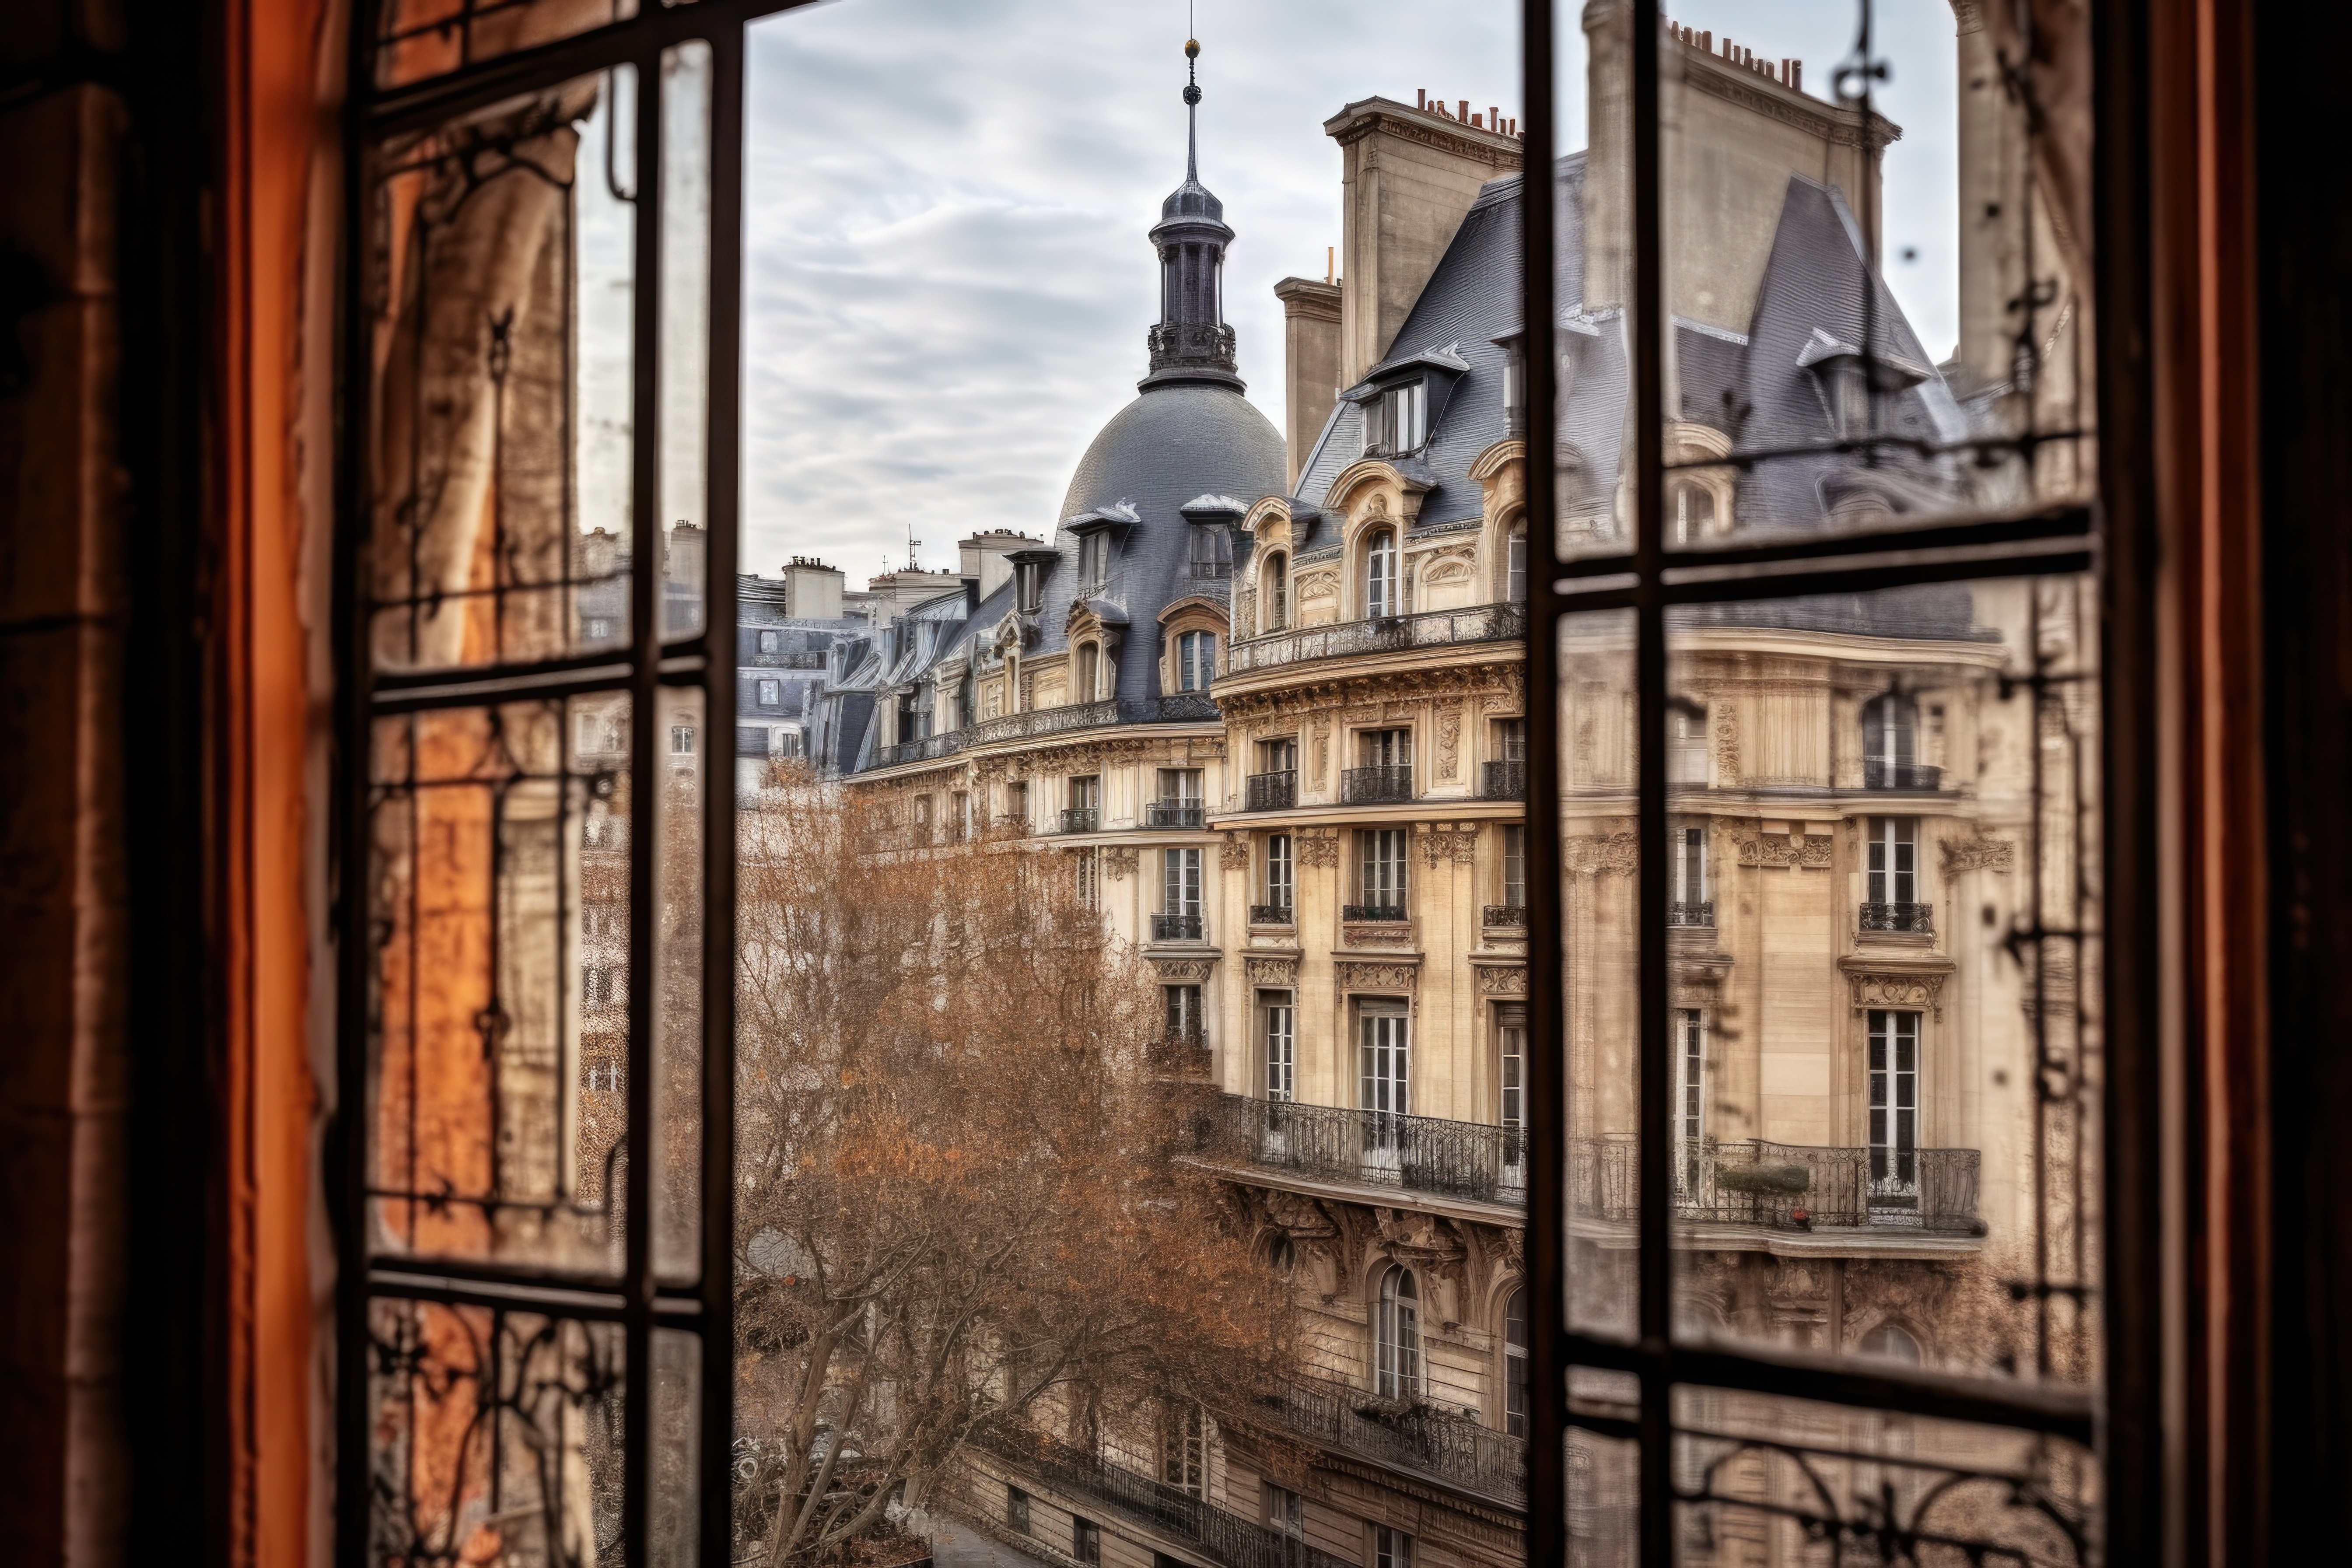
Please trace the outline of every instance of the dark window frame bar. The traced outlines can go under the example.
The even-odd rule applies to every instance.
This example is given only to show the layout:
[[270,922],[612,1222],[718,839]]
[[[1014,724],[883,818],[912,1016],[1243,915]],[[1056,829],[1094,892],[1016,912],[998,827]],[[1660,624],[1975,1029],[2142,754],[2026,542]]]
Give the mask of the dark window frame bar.
[[[699,1336],[699,1561],[729,1561],[731,1500],[723,1459],[732,1442],[733,765],[727,747],[706,747],[701,761],[701,1155],[698,1278],[684,1287],[659,1282],[653,1268],[653,1160],[629,1161],[625,1266],[618,1279],[583,1280],[552,1269],[369,1256],[366,1226],[370,1127],[365,1125],[369,950],[365,902],[353,895],[367,863],[367,751],[371,721],[385,714],[622,689],[633,694],[627,1147],[647,1149],[653,1122],[654,855],[657,851],[663,689],[699,689],[706,731],[733,713],[737,658],[733,637],[661,636],[659,562],[662,52],[698,40],[710,48],[709,246],[704,523],[709,532],[703,627],[733,625],[740,544],[741,236],[746,26],[802,0],[708,0],[690,7],[648,5],[640,16],[398,89],[373,87],[382,0],[362,0],[352,23],[344,122],[343,324],[334,616],[338,653],[335,796],[338,1117],[328,1161],[337,1251],[337,1563],[348,1568],[369,1563],[371,1476],[368,1306],[374,1299],[481,1306],[623,1324],[625,1340],[622,1560],[649,1562],[655,1330]],[[625,646],[544,661],[378,676],[373,671],[363,580],[371,480],[366,464],[373,389],[367,375],[368,192],[383,140],[624,63],[638,69],[633,345],[632,624]]]
[[[2090,1388],[2015,1384],[1874,1369],[1843,1358],[1677,1344],[1672,1324],[1668,868],[1662,856],[1643,855],[1639,868],[1640,1186],[1638,1330],[1630,1342],[1570,1330],[1564,1307],[1566,1067],[1560,1051],[1529,1051],[1528,1282],[1550,1306],[1531,1340],[1528,1561],[1542,1565],[1568,1561],[1566,1459],[1570,1427],[1638,1447],[1638,1563],[1665,1568],[1675,1560],[1672,1393],[1686,1384],[1967,1420],[2061,1436],[2095,1447],[2103,1500],[2154,1495],[2161,1464],[2154,1308],[2160,1263],[2157,1252],[2154,921],[2143,909],[2153,868],[2153,817],[2141,797],[2155,760],[2149,702],[2152,455],[2146,420],[2147,174],[2142,123],[2147,21],[2121,0],[2093,0],[2095,395],[2098,406],[2097,502],[1999,518],[1721,550],[1665,547],[1662,342],[1662,157],[1658,0],[1633,0],[1631,41],[1634,528],[1631,549],[1559,561],[1530,579],[1529,691],[1558,689],[1558,635],[1565,616],[1629,609],[1634,619],[1639,843],[1660,844],[1667,826],[1666,616],[1673,605],[1998,576],[2097,574],[2101,629],[2105,1003],[2101,1255],[2103,1382]],[[1560,1038],[1559,777],[1551,766],[1529,769],[1528,816],[1552,826],[1528,843],[1529,951],[1538,971],[1528,999],[1531,1038]],[[1548,173],[1556,160],[1557,0],[1522,0],[1524,169]],[[1527,496],[1532,533],[1554,514],[1557,381],[1549,374],[1527,377]],[[1550,201],[1523,201],[1523,321],[1553,321],[1556,238]],[[1631,1375],[1640,1392],[1633,1409],[1569,1398],[1570,1365]],[[2126,1561],[2157,1531],[2102,1505],[2109,1560]],[[1531,755],[1559,756],[1558,705],[1531,700],[1527,710]]]

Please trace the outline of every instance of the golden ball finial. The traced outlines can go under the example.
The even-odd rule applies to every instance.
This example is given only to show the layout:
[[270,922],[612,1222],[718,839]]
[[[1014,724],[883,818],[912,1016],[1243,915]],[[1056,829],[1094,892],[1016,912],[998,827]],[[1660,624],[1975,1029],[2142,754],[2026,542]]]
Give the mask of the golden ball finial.
[[1201,47],[1197,40],[1188,39],[1184,51],[1188,58],[1197,58],[1201,51]]

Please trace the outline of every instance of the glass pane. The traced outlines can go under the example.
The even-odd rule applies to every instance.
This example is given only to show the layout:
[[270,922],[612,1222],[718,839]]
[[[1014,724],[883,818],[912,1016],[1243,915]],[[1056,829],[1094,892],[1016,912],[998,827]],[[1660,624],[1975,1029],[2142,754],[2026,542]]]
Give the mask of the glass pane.
[[1712,1389],[1681,1387],[1674,1396],[1676,1562],[1710,1567],[1755,1562],[1906,1562],[1937,1566],[1998,1563],[2067,1568],[2096,1562],[2097,1461],[2090,1449],[2063,1439],[1996,1427]]
[[1634,824],[1638,739],[1635,729],[1633,616],[1627,611],[1564,616],[1559,631],[1562,1013],[1568,1085],[1568,1321],[1574,1331],[1631,1339],[1637,1330],[1639,943],[1639,841]]
[[1759,10],[1733,0],[1680,4],[1661,49],[1666,344],[1666,543],[1695,548],[1754,543],[1815,532],[1895,529],[1969,515],[2002,514],[2084,497],[2093,476],[2087,227],[2063,183],[2087,149],[2047,140],[2089,124],[2085,106],[2059,101],[2074,86],[2039,63],[2087,49],[2087,40],[2017,39],[2012,7],[1893,0],[1843,1]]
[[652,1568],[693,1568],[699,1560],[699,1500],[703,1480],[700,1463],[702,1339],[698,1334],[657,1329],[653,1332],[653,1394],[652,1471],[648,1541]]
[[703,721],[704,701],[699,691],[665,688],[660,701],[659,743],[663,746],[658,844],[654,847],[656,896],[656,1005],[654,1017],[656,1197],[655,1262],[665,1279],[691,1282],[700,1272],[703,941],[701,930],[705,773],[709,750],[717,742]]
[[1632,251],[1630,9],[1620,0],[1559,5],[1555,7],[1555,121],[1559,157],[1554,195],[1554,322],[1549,369],[1555,386],[1556,528],[1552,545],[1559,558],[1630,550],[1633,511],[1633,448],[1626,417],[1631,384]]
[[[833,1452],[825,1425],[793,1425],[820,1352],[839,1388],[901,1375],[897,1321],[936,1323],[940,1309],[888,1271],[923,1237],[946,1236],[975,1300],[964,1463],[943,1468],[919,1447],[929,1413],[856,1418],[863,1469],[822,1515],[900,1478],[940,1529],[1058,1561],[1348,1564],[1507,1561],[1524,1552],[1526,1343],[1508,1326],[1525,1279],[1527,992],[1525,610],[1517,11],[1504,0],[1445,8],[1327,1],[1209,16],[1192,65],[1163,14],[875,1],[785,15],[752,29],[747,216],[747,508],[759,576],[742,593],[782,613],[745,626],[738,646],[824,648],[800,767],[773,766],[739,825],[744,1358],[738,1499],[765,1531]],[[881,1277],[874,1314],[822,1340],[822,1312]],[[877,79],[904,111],[873,113]]]
[[376,721],[369,801],[373,952],[370,1053],[371,1247],[383,1253],[463,1258],[607,1273],[620,1267],[623,1139],[625,1128],[628,942],[628,701],[616,694],[423,712]]
[[662,53],[662,120],[659,404],[659,492],[664,539],[664,584],[661,634],[665,639],[692,637],[703,630],[708,555],[707,477],[709,363],[711,49],[698,39]]
[[1566,1442],[1567,1560],[1571,1568],[1633,1568],[1639,1560],[1639,1451],[1636,1443],[1571,1429]]
[[638,10],[636,0],[388,0],[380,7],[374,73],[379,87],[403,86],[633,17]]
[[1679,1332],[1719,1342],[1792,1345],[1947,1372],[2091,1383],[2096,1374],[2098,868],[2097,601],[2087,577],[1991,581],[1688,609],[1670,621],[1671,733],[1693,737],[1672,770],[1673,851],[1686,861],[1691,900],[1674,906],[1675,1312]]
[[499,1563],[537,1568],[619,1560],[622,1490],[624,1334],[619,1324],[403,1300],[377,1299],[368,1308],[369,1429],[372,1440],[370,1562],[397,1568],[429,1563]]
[[369,201],[374,489],[367,586],[373,662],[383,672],[517,663],[619,647],[627,641],[635,167],[630,129],[614,119],[633,111],[634,73],[625,66],[502,104],[431,131],[394,138],[379,147]]

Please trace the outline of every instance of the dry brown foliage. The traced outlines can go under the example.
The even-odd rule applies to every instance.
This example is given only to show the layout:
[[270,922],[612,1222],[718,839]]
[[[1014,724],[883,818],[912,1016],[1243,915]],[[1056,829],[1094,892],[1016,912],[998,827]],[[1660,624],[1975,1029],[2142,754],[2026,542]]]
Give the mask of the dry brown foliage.
[[801,775],[740,822],[738,1323],[741,1551],[777,1563],[831,1561],[881,1520],[895,1493],[918,1505],[961,1446],[993,1433],[1042,1428],[1088,1449],[1107,1425],[1129,1425],[1166,1391],[1223,1403],[1266,1385],[1286,1353],[1287,1302],[1220,1212],[1213,1184],[1172,1161],[1171,1133],[1183,1104],[1146,1066],[1159,1016],[1148,966],[1107,933],[1061,856],[1007,842],[898,850],[870,809]]

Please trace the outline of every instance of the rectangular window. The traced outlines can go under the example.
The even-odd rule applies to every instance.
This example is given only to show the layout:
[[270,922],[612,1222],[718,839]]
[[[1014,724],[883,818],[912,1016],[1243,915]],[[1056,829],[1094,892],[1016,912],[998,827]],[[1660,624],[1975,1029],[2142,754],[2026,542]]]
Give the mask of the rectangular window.
[[1354,918],[1368,920],[1401,920],[1406,918],[1410,831],[1402,828],[1360,830],[1359,907],[1362,911]]
[[1870,836],[1867,853],[1867,902],[1891,910],[1916,905],[1919,901],[1916,858],[1916,819],[1909,817],[1874,817],[1869,820]]
[[1197,984],[1173,984],[1161,986],[1163,1000],[1163,1021],[1167,1037],[1171,1039],[1198,1039],[1203,1037],[1205,1027],[1202,1013],[1202,988]]
[[1706,828],[1693,825],[1673,830],[1668,845],[1669,924],[1684,927],[1711,927],[1714,923],[1712,900],[1707,883]]
[[772,654],[779,652],[781,648],[781,634],[772,630],[761,630],[758,635],[758,651],[762,654]]
[[1884,1200],[1907,1200],[1916,1205],[1918,1195],[1918,1131],[1919,1013],[1912,1011],[1874,1009],[1868,1014],[1869,1045],[1868,1134],[1870,1155],[1870,1196],[1874,1205]]
[[1085,1517],[1073,1515],[1072,1523],[1072,1557],[1082,1564],[1097,1565],[1101,1563],[1101,1541],[1099,1525]]
[[1025,782],[1013,782],[1006,785],[1005,816],[1009,822],[1026,826],[1029,816],[1029,784]]
[[950,819],[950,831],[954,838],[961,840],[970,837],[971,828],[970,796],[967,792],[958,791],[951,795],[951,808]]
[[773,679],[762,679],[757,682],[757,700],[762,706],[774,708],[781,700],[781,683]]
[[1526,1141],[1527,1119],[1525,1048],[1527,1016],[1525,1008],[1514,1005],[1496,1009],[1497,1122],[1503,1131],[1501,1186],[1512,1195],[1524,1194],[1526,1184]]
[[1412,760],[1412,732],[1410,729],[1394,728],[1360,731],[1358,738],[1359,765],[1366,767],[1410,766]]
[[1097,775],[1084,775],[1072,777],[1069,782],[1069,805],[1074,809],[1096,811],[1099,805],[1100,781]]
[[1188,1402],[1163,1413],[1160,1438],[1162,1483],[1195,1499],[1205,1498],[1207,1479],[1207,1422],[1201,1405]]
[[1296,1100],[1295,1007],[1293,994],[1287,991],[1261,993],[1261,1005],[1264,1020],[1265,1096],[1269,1101],[1286,1102]]
[[1675,1016],[1675,1079],[1673,1121],[1676,1179],[1684,1194],[1696,1194],[1699,1184],[1703,1130],[1706,1027],[1701,1009],[1676,1009]]
[[1032,1531],[1032,1499],[1029,1493],[1018,1487],[1007,1485],[1006,1493],[1005,1516],[1008,1528],[1016,1533],[1026,1535]]
[[1077,896],[1085,906],[1090,909],[1098,909],[1100,905],[1100,866],[1097,853],[1093,847],[1077,850],[1075,857],[1075,876]]
[[1401,1530],[1383,1525],[1374,1526],[1374,1549],[1370,1568],[1414,1568],[1414,1537]]
[[1177,690],[1184,692],[1206,691],[1214,679],[1215,640],[1213,634],[1203,631],[1181,633],[1177,640]]
[[1668,783],[1675,784],[1706,787],[1709,783],[1707,721],[1705,710],[1691,705],[1678,705],[1669,712],[1668,737]]
[[1269,834],[1265,839],[1265,902],[1266,911],[1276,919],[1287,918],[1295,906],[1294,847],[1292,836],[1287,834]]
[[1202,799],[1202,772],[1198,769],[1163,769],[1159,772],[1160,796],[1163,801],[1198,805]]
[[1526,903],[1526,829],[1522,825],[1505,825],[1501,831],[1501,889],[1503,908],[1509,910],[1524,910]]
[[1189,917],[1197,921],[1202,912],[1202,850],[1197,847],[1162,849],[1163,891],[1161,912],[1170,916]]
[[1402,1131],[1385,1122],[1385,1118],[1410,1113],[1409,1017],[1402,1006],[1382,1002],[1365,1004],[1360,1022],[1360,1108],[1384,1120],[1373,1131],[1391,1152]]
[[1385,390],[1368,411],[1370,437],[1367,451],[1376,454],[1401,455],[1419,450],[1424,437],[1424,393],[1423,384],[1416,382]]
[[1259,772],[1266,773],[1294,773],[1297,767],[1297,743],[1295,737],[1282,737],[1259,742]]
[[673,726],[670,731],[670,750],[672,754],[689,756],[695,752],[695,729],[691,726]]

